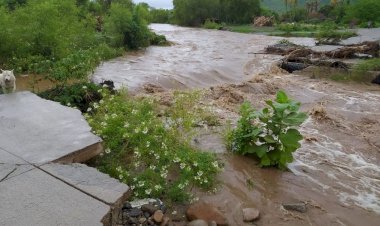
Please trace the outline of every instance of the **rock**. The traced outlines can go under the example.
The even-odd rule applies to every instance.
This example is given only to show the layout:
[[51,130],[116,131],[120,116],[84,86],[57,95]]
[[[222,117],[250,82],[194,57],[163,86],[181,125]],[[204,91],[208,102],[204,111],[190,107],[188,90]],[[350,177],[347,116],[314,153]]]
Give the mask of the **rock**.
[[148,212],[144,212],[143,215],[147,218],[148,218],[152,215]]
[[376,84],[380,85],[380,74],[378,75],[377,75],[375,79],[372,80],[373,85],[374,84]]
[[131,217],[137,217],[141,216],[143,212],[139,209],[138,208],[134,208],[132,209],[127,211],[128,215]]
[[223,215],[218,209],[211,205],[204,202],[197,202],[190,206],[186,212],[186,214],[187,218],[191,221],[199,219],[206,220],[204,221],[210,222],[214,221],[220,226],[224,226],[228,225],[226,218]]
[[125,210],[132,209],[132,207],[130,203],[128,202],[126,202],[123,206],[122,210],[123,209],[124,210],[127,209]]
[[301,70],[305,69],[308,65],[304,64],[305,63],[289,62],[284,61],[280,64],[280,68],[281,68],[289,72],[289,73],[293,73],[294,71]]
[[215,221],[211,221],[209,225],[210,226],[217,226],[217,223]]
[[153,216],[153,220],[158,223],[161,223],[163,220],[164,215],[162,211],[161,210],[157,210],[157,212],[156,210]]
[[304,213],[307,211],[306,204],[304,203],[286,203],[288,204],[283,204],[284,209],[291,211],[295,211],[299,212]]
[[139,219],[139,223],[142,224],[145,222],[146,222],[147,219],[144,217],[140,218]]
[[194,220],[187,224],[187,226],[208,226],[208,224],[205,220],[197,219],[199,220]]
[[147,212],[151,215],[153,215],[159,208],[151,204],[145,204],[141,206],[141,210],[145,212]]
[[250,222],[255,220],[259,218],[260,213],[259,210],[258,210],[254,208],[246,208],[242,210],[243,214],[243,220],[246,222]]
[[170,218],[165,216],[164,218],[163,216],[163,219],[160,225],[161,226],[167,226],[170,220]]

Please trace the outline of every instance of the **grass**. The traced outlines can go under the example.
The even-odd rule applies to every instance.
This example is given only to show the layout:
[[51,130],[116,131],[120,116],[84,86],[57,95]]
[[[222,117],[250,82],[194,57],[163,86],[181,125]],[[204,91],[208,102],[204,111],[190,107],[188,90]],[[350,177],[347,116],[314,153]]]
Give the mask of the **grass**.
[[362,61],[354,67],[354,70],[359,72],[374,71],[380,71],[380,58],[373,58],[375,59],[364,60]]
[[227,29],[233,32],[244,33],[263,33],[272,32],[277,28],[273,27],[256,27],[250,24],[234,25],[231,24],[226,26]]

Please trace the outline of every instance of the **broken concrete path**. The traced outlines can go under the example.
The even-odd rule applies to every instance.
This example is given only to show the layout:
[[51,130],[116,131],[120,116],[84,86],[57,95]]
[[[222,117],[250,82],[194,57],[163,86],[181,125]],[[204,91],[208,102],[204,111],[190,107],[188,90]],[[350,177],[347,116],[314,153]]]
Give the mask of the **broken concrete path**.
[[79,111],[68,107],[63,106],[58,103],[43,99],[29,92],[19,92],[7,95],[0,95],[0,148],[20,157],[26,161],[33,164],[42,164],[53,161],[66,162],[83,162],[97,155],[101,152],[101,139],[91,133],[91,129]]
[[[66,107],[54,102],[45,100],[29,92],[22,92],[6,95],[0,95],[0,224],[5,226],[56,225],[113,225],[117,218],[119,206],[128,198],[129,187],[90,167],[80,164],[69,164],[73,162],[86,161],[101,152],[101,139],[91,133],[91,129],[78,110]],[[69,163],[67,166],[52,162]]]

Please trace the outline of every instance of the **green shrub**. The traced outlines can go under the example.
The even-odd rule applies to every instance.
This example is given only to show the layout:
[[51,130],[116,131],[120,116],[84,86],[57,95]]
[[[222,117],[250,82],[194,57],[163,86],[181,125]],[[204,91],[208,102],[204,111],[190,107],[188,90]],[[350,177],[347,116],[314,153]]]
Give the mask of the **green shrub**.
[[222,25],[212,20],[208,19],[207,19],[202,26],[203,28],[210,29],[215,29],[217,30],[223,27]]
[[43,98],[61,103],[63,105],[77,108],[84,113],[86,112],[92,102],[100,101],[102,95],[98,91],[101,87],[93,83],[86,82],[78,83],[72,85],[64,86],[59,86],[53,89],[42,92],[37,94]]
[[300,103],[295,102],[287,97],[283,91],[279,91],[275,102],[269,100],[265,102],[270,106],[258,111],[254,110],[248,102],[243,104],[240,111],[241,117],[238,122],[237,128],[231,131],[229,135],[229,145],[233,152],[245,155],[252,154],[260,159],[260,166],[276,166],[282,169],[286,168],[287,164],[293,160],[292,152],[296,151],[300,146],[299,141],[304,139],[296,127],[302,124],[307,117],[305,113],[299,112]]
[[114,47],[126,47],[132,49],[136,49],[140,47],[145,47],[149,45],[150,37],[150,32],[147,26],[147,23],[141,14],[141,12],[138,8],[133,9],[133,8],[126,7],[121,4],[116,3],[111,5],[110,11],[108,16],[105,21],[105,30],[106,34],[110,40],[111,45]]
[[129,96],[125,93],[110,95],[107,91],[102,91],[103,99],[90,107],[86,116],[95,133],[102,137],[106,153],[97,161],[98,168],[132,187],[134,197],[139,198],[153,197],[167,199],[174,202],[184,202],[190,198],[189,190],[194,186],[204,189],[211,189],[215,182],[216,175],[220,169],[219,164],[214,154],[202,152],[191,147],[182,130],[193,117],[186,116],[182,118],[182,113],[175,114],[176,110],[169,110],[165,117],[158,117],[157,107],[154,101],[150,99],[137,99]]
[[150,44],[152,45],[165,46],[169,45],[171,43],[169,43],[164,35],[159,35],[153,32],[151,32]]

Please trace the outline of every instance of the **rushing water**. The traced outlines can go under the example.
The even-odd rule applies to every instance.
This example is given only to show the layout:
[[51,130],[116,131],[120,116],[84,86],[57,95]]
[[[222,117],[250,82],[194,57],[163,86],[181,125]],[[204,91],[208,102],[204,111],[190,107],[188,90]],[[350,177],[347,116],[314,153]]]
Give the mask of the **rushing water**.
[[[203,199],[208,200],[223,209],[231,225],[243,225],[240,208],[251,206],[259,208],[262,213],[258,225],[379,225],[380,219],[380,143],[379,139],[380,123],[380,89],[376,86],[331,84],[327,82],[296,75],[284,75],[278,78],[273,78],[273,82],[278,84],[296,99],[302,102],[304,110],[309,110],[318,105],[323,105],[328,116],[320,120],[310,117],[301,128],[303,134],[313,140],[303,142],[302,147],[294,155],[295,161],[289,165],[290,173],[272,169],[260,169],[251,158],[219,154],[226,161],[225,170],[220,177],[223,185],[215,195],[201,195]],[[202,88],[228,83],[240,83],[251,78],[255,74],[268,71],[270,67],[281,56],[260,54],[266,46],[274,43],[283,38],[260,35],[244,34],[221,31],[199,29],[155,24],[152,29],[168,38],[174,45],[167,47],[154,47],[103,63],[95,72],[93,79],[98,82],[102,80],[113,80],[118,88],[124,86],[130,89],[136,89],[147,83],[157,84],[165,88]],[[307,201],[309,209],[307,214],[300,215],[290,213],[281,209],[281,202]],[[217,147],[219,153],[223,148],[220,139],[208,134],[199,141],[208,148]],[[308,46],[314,46],[314,40],[309,38],[294,38],[289,41]],[[255,93],[248,93],[251,97],[255,100]],[[247,181],[253,181],[249,187]]]
[[[269,44],[273,44],[282,38],[276,37],[270,37],[262,35],[253,35],[211,30],[192,28],[184,28],[170,25],[154,24],[150,27],[156,32],[164,35],[174,44],[169,47],[149,47],[144,52],[140,52],[112,60],[101,65],[95,72],[93,77],[96,82],[103,80],[110,79],[114,81],[118,87],[123,86],[133,89],[140,87],[143,84],[149,82],[161,85],[166,88],[197,88],[226,83],[236,83],[247,79],[254,73],[267,71],[269,67],[280,56],[256,54],[261,52]],[[303,45],[314,45],[314,41],[308,37],[301,39],[292,39],[290,40]]]

